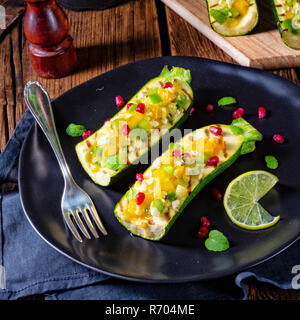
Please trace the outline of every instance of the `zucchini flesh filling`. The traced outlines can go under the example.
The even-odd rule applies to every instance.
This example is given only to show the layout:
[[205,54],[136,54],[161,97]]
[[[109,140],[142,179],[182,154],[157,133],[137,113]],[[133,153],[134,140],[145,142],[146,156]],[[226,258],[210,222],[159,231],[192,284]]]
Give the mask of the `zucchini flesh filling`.
[[258,18],[258,14],[256,2],[255,0],[207,0],[210,22],[214,30],[223,35],[232,36],[245,34],[251,31],[255,26],[257,22]]
[[170,72],[166,66],[159,77],[152,80],[145,85],[125,106],[125,107],[112,118],[104,123],[103,127],[96,132],[87,139],[79,143],[76,147],[76,151],[80,161],[87,172],[95,182],[104,185],[109,185],[112,177],[120,172],[140,157],[165,134],[187,113],[193,99],[193,93],[191,88],[188,83],[191,80],[189,70],[174,67]]
[[[118,220],[132,233],[152,240],[159,240],[164,236],[178,215],[193,197],[199,192],[202,187],[237,159],[238,155],[252,152],[255,148],[255,141],[263,139],[261,134],[243,119],[234,120],[233,125],[216,125],[217,128],[221,128],[221,134],[217,136],[211,133],[210,126],[199,129],[185,136],[176,142],[169,145],[169,149],[153,162],[151,166],[144,172],[142,181],[137,181],[115,207],[115,214]],[[140,198],[144,199],[140,204]]]
[[277,18],[279,25],[279,29],[282,35],[284,42],[289,46],[295,48],[300,49],[300,38],[299,34],[300,30],[300,1],[296,0],[273,0],[273,8],[275,11],[275,15]]

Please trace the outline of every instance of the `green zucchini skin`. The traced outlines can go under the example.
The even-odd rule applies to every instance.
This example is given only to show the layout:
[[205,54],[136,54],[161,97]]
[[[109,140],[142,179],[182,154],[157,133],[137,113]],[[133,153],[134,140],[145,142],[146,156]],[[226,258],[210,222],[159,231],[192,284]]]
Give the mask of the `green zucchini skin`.
[[[154,238],[143,235],[143,236],[133,231],[128,229],[131,233],[135,235],[149,240],[158,241],[162,239],[168,232],[177,219],[185,208],[200,191],[211,181],[223,172],[228,168],[238,159],[240,155],[251,153],[255,148],[255,142],[263,140],[263,136],[243,118],[240,118],[233,121],[232,125],[237,127],[243,130],[243,139],[238,149],[228,160],[223,163],[216,169],[206,176],[192,191],[184,201],[176,213],[164,228],[164,232],[158,237]],[[119,203],[115,206],[114,214],[118,221],[126,228],[121,218],[118,216],[117,211]],[[247,144],[252,144],[253,148],[247,150],[242,148]],[[150,169],[150,166],[146,171]],[[124,197],[127,195],[125,193]]]
[[281,38],[284,43],[289,47],[296,50],[300,50],[300,31],[298,31],[297,38],[297,44],[294,44],[289,41],[288,37],[293,37],[294,39],[294,36],[290,30],[283,29],[279,15],[276,5],[274,0],[270,0],[274,15]]
[[226,33],[224,32],[219,31],[214,25],[214,20],[210,13],[209,4],[208,0],[206,0],[208,14],[209,20],[210,25],[213,30],[217,33],[221,35],[226,37],[241,36],[248,34],[255,28],[259,20],[259,12],[257,4],[258,3],[254,0],[253,1],[255,7],[256,15],[255,21],[251,24],[247,30],[243,31],[238,31],[233,28],[232,27],[232,31]]
[[[125,110],[130,102],[134,101],[135,98],[141,91],[152,83],[159,80],[163,81],[167,79],[172,75],[176,78],[180,79],[185,85],[189,89],[192,99],[180,119],[170,128],[166,134],[172,130],[179,127],[186,121],[188,117],[193,104],[193,91],[190,85],[191,80],[190,71],[179,67],[173,67],[171,71],[169,71],[166,65],[159,76],[154,78],[149,81],[134,95],[118,113],[113,116],[112,120],[121,112]],[[108,184],[102,184],[98,181],[91,175],[89,175],[92,180],[97,184],[104,186],[109,186],[118,181],[128,173],[134,168],[134,163],[138,163],[142,157],[144,157],[146,153],[150,154],[152,148],[156,145],[160,143],[163,137],[163,135],[160,139],[151,146],[142,154],[131,163],[130,163],[123,168],[116,172],[116,174],[112,175]],[[85,168],[79,156],[78,149],[83,142],[84,141],[80,141],[75,147],[78,158],[87,174],[89,174]],[[103,128],[102,127],[92,135],[89,137],[93,137],[99,131]]]

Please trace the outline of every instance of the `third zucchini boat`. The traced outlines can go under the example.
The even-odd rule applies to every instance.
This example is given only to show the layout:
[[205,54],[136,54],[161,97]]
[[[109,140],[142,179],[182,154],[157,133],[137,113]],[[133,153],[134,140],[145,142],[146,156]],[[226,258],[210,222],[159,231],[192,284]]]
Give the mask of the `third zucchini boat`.
[[247,34],[253,30],[256,25],[258,21],[258,11],[257,4],[255,0],[207,0],[207,4],[210,23],[214,31],[224,36],[238,36]]
[[179,215],[188,204],[204,186],[231,165],[240,155],[252,152],[255,148],[255,141],[262,141],[262,135],[244,119],[240,118],[233,121],[231,125],[213,125],[196,130],[180,139],[175,144],[171,143],[168,150],[159,157],[153,163],[135,183],[115,207],[115,214],[118,220],[133,234],[152,240],[160,240],[168,231]]
[[159,76],[151,80],[144,86],[128,102],[122,110],[117,113],[114,117],[104,123],[102,127],[88,138],[76,145],[76,151],[79,159],[84,169],[95,182],[104,186],[108,186],[121,176],[124,172],[132,166],[133,162],[137,162],[140,158],[170,130],[181,125],[187,119],[193,100],[193,92],[189,84],[191,81],[191,75],[189,70],[177,67],[173,67],[170,72],[166,65]]
[[281,37],[284,43],[288,46],[294,49],[300,49],[300,0],[271,0],[273,10],[278,27]]

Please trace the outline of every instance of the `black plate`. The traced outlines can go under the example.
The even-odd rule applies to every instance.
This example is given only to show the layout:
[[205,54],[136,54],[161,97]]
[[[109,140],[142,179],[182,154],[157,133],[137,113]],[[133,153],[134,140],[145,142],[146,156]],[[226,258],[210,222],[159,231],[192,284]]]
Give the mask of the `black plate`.
[[[299,195],[300,181],[300,168],[299,164],[300,152],[300,132],[298,122],[300,118],[300,89],[293,84],[269,73],[214,61],[188,57],[163,57],[133,63],[108,72],[85,83],[65,93],[54,101],[54,111],[58,131],[65,154],[75,180],[90,194],[110,234],[99,239],[85,240],[82,245],[72,237],[64,225],[60,210],[60,203],[63,187],[63,180],[54,155],[46,139],[39,128],[35,125],[30,132],[24,144],[20,159],[19,181],[22,201],[27,217],[40,236],[52,246],[68,257],[90,268],[111,275],[132,280],[158,282],[182,282],[219,277],[237,272],[261,262],[277,254],[296,240],[300,232],[300,199]],[[195,129],[213,123],[230,123],[232,118],[232,110],[218,110],[208,114],[204,107],[209,103],[216,105],[217,99],[229,95],[237,98],[246,111],[245,118],[253,124],[264,136],[264,140],[257,144],[257,149],[254,153],[240,157],[237,162],[209,185],[189,204],[164,239],[159,242],[153,242],[132,236],[127,230],[118,223],[113,214],[114,207],[135,177],[135,172],[146,169],[139,167],[111,188],[104,188],[94,184],[82,168],[76,156],[74,148],[79,139],[69,137],[65,133],[65,129],[70,122],[85,124],[87,128],[97,130],[106,119],[118,111],[114,103],[115,96],[120,95],[128,99],[143,85],[150,79],[158,75],[165,64],[185,67],[190,69],[193,77],[192,86],[194,90],[196,111],[182,127]],[[233,224],[226,215],[222,202],[211,198],[210,187],[217,186],[223,194],[229,182],[240,174],[250,170],[265,169],[264,157],[267,153],[276,156],[280,164],[278,169],[271,171],[279,177],[279,183],[262,201],[263,206],[273,214],[282,216],[280,222],[270,229],[259,231],[249,231],[241,229]],[[196,233],[200,225],[200,216],[206,216],[212,221],[213,227],[223,232],[230,240],[231,248],[224,253],[214,253],[206,250],[202,240],[197,239]],[[265,106],[269,112],[266,120],[259,120],[257,116],[258,106]],[[273,133],[282,133],[287,141],[282,145],[276,144],[272,139]]]

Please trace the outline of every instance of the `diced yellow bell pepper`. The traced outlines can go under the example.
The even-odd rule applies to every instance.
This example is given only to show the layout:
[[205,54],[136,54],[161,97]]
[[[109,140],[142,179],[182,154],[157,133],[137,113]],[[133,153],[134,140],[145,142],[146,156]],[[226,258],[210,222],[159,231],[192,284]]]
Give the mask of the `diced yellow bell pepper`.
[[127,123],[128,125],[131,129],[134,128],[140,123],[144,116],[143,114],[139,112],[133,111],[131,116],[128,120],[127,118]]
[[184,171],[185,167],[183,166],[179,166],[175,169],[174,174],[174,175],[176,178],[180,178],[184,173]]
[[248,1],[244,0],[235,0],[233,4],[237,10],[238,10],[241,15],[246,15],[248,11],[249,7],[249,5]]
[[117,153],[118,147],[116,144],[108,144],[103,147],[103,156],[106,157],[113,155]]

